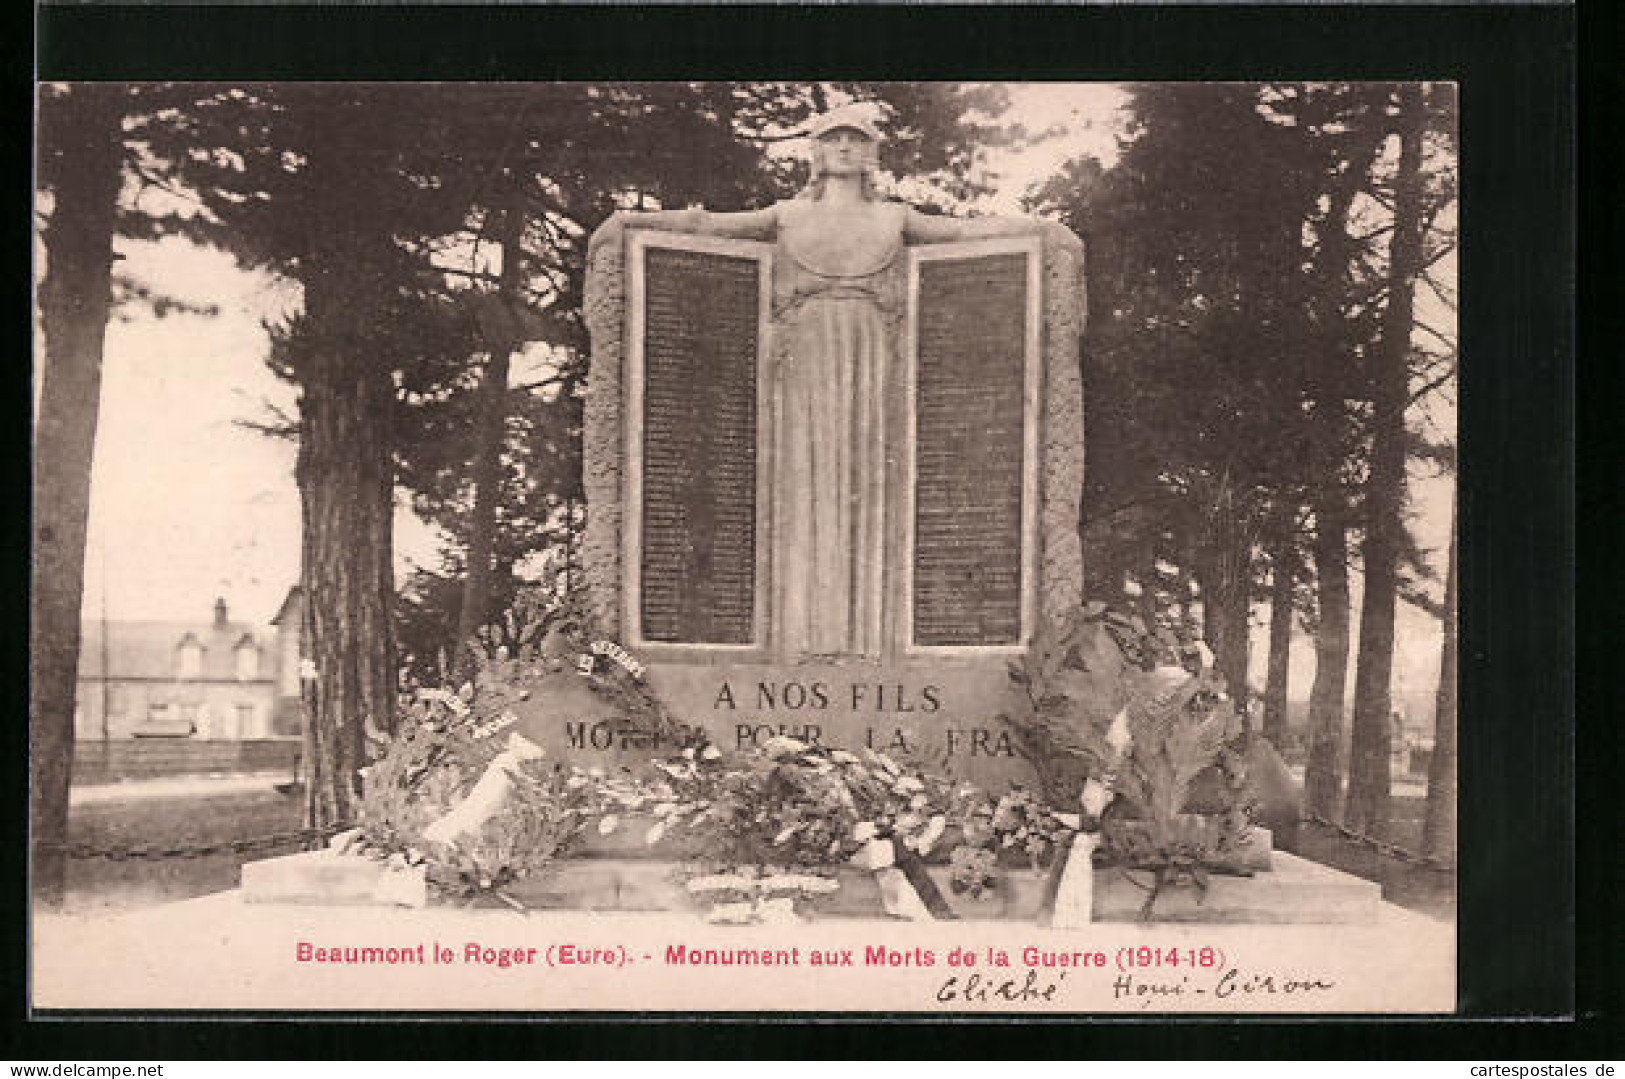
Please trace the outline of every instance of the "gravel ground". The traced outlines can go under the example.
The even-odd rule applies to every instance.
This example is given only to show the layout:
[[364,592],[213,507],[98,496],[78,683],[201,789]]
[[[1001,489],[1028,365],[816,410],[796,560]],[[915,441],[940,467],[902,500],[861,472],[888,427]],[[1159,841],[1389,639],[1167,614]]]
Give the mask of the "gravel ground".
[[[1456,913],[1456,877],[1454,873],[1425,867],[1382,855],[1369,847],[1349,840],[1326,828],[1307,823],[1300,830],[1299,855],[1383,885],[1383,898],[1405,908],[1442,920],[1454,920]],[[1406,851],[1419,852],[1425,798],[1418,796],[1395,796],[1391,802],[1392,843]]]
[[[275,777],[142,781],[75,790],[70,813],[70,842],[88,842],[101,847],[137,846],[163,848],[199,845],[295,830],[301,826],[302,804],[297,794],[278,792],[276,782],[286,782],[286,775]],[[201,857],[127,860],[73,859],[69,862],[65,910],[71,914],[125,909],[185,899],[237,887],[241,862],[268,856],[225,853]]]

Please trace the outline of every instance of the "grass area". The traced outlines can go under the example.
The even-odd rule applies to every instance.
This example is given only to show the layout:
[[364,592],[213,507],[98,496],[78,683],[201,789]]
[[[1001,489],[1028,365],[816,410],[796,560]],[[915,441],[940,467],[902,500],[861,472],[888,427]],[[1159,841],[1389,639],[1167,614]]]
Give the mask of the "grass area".
[[[294,830],[301,826],[301,804],[299,796],[267,790],[216,795],[133,799],[74,806],[70,822],[70,838],[103,846],[176,847],[212,843]],[[198,858],[114,861],[99,858],[70,861],[66,910],[75,913],[108,912],[195,897],[238,886],[240,864],[282,852],[257,852],[246,855],[227,853]],[[1301,829],[1298,854],[1383,885],[1384,899],[1437,918],[1453,919],[1456,904],[1454,875],[1388,858],[1318,826],[1307,824]],[[1423,799],[1396,795],[1393,801],[1394,842],[1409,850],[1419,849]]]

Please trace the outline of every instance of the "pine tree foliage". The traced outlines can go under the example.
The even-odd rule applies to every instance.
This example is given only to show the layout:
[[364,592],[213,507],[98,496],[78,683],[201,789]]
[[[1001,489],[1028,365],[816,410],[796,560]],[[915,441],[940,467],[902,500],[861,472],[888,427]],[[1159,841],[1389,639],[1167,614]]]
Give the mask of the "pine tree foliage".
[[[1083,525],[1089,595],[1120,603],[1125,579],[1154,599],[1175,599],[1193,583],[1227,683],[1242,697],[1252,634],[1248,612],[1278,565],[1300,566],[1305,575],[1292,600],[1316,634],[1317,670],[1311,710],[1310,809],[1336,815],[1352,570],[1362,572],[1373,496],[1387,506],[1382,548],[1393,567],[1376,591],[1429,597],[1438,584],[1405,524],[1404,462],[1447,454],[1451,431],[1431,424],[1429,409],[1448,397],[1454,374],[1453,289],[1446,269],[1454,244],[1454,100],[1447,88],[1358,83],[1134,87],[1119,161],[1108,169],[1091,160],[1074,161],[1034,196],[1033,206],[1058,215],[1085,238],[1090,250],[1090,330],[1084,354],[1091,415]],[[1394,254],[1399,98],[1410,92],[1424,99],[1421,178],[1406,236],[1421,236],[1412,265],[1396,275],[1427,293],[1429,309],[1447,312],[1438,324],[1396,317]],[[1397,474],[1392,449],[1373,476],[1379,437],[1401,448]],[[1392,649],[1391,635],[1364,645],[1371,662]],[[1274,697],[1287,693],[1278,656]]]

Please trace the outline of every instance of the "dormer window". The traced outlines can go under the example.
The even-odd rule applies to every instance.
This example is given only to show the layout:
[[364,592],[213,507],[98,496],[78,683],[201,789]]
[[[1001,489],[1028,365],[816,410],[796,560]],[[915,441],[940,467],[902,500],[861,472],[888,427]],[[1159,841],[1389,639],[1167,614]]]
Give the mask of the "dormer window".
[[182,641],[178,649],[178,676],[182,679],[195,679],[201,676],[203,649],[199,641],[189,633]]
[[260,650],[246,634],[237,644],[235,652],[236,676],[239,681],[255,681],[260,675]]

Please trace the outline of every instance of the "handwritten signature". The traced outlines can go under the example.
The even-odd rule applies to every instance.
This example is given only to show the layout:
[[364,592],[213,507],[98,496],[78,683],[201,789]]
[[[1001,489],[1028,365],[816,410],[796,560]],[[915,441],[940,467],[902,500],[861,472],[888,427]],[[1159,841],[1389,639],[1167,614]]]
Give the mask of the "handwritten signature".
[[1326,992],[1335,988],[1336,982],[1321,978],[1292,977],[1276,973],[1243,972],[1237,968],[1229,968],[1212,975],[1183,975],[1177,979],[1155,980],[1132,974],[1119,975],[1112,984],[1113,1000],[1138,1000],[1146,1007],[1160,999],[1206,997],[1216,1000],[1292,996]]

